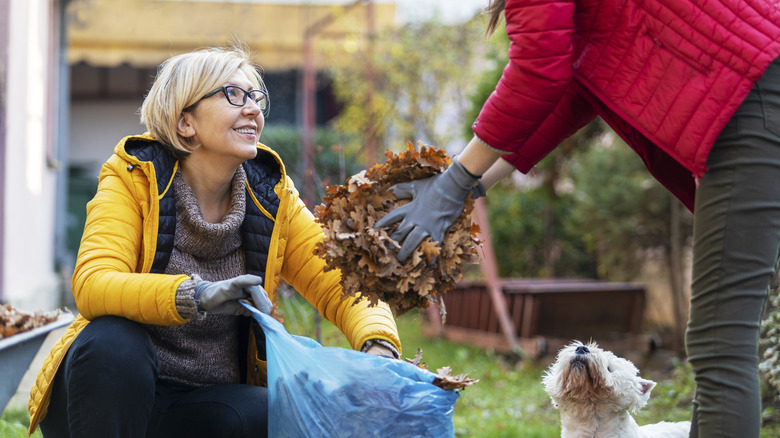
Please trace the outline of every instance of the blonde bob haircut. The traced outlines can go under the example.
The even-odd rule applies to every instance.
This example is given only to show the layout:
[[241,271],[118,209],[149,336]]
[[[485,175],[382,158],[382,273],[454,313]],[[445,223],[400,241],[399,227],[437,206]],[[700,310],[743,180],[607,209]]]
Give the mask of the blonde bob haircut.
[[248,49],[241,44],[228,48],[212,47],[174,56],[163,62],[159,67],[152,86],[146,96],[140,109],[141,122],[152,135],[178,158],[183,158],[198,147],[177,133],[177,122],[184,112],[192,110],[194,106],[206,94],[223,85],[238,71],[243,71],[252,84],[253,89],[266,90],[261,75],[260,67],[252,63]]

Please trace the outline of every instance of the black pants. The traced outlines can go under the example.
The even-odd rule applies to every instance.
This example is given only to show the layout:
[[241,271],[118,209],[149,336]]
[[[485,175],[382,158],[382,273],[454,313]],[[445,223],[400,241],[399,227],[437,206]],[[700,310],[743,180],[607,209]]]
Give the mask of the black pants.
[[761,319],[767,298],[769,282],[776,266],[780,244],[780,62],[775,60],[757,83],[718,138],[707,161],[708,170],[701,180],[696,195],[694,221],[694,251],[691,307],[686,339],[687,354],[694,371],[697,384],[690,437],[734,437],[759,438],[761,423],[761,396],[758,367],[758,346]]
[[141,437],[267,437],[267,388],[240,384],[222,384],[203,387],[190,387],[157,380],[158,364],[155,350],[145,329],[141,325],[121,317],[106,316],[94,320],[80,333],[69,350],[55,377],[48,413],[40,425],[45,438]]

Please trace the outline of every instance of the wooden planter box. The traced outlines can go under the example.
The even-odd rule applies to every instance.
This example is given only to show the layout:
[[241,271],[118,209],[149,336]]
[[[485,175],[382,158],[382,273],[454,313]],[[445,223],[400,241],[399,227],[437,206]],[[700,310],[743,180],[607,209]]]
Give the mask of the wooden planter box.
[[[501,279],[501,287],[517,343],[525,354],[537,357],[549,352],[553,353],[573,340],[596,341],[604,348],[618,351],[635,350],[646,351],[649,347],[649,339],[641,333],[645,301],[646,286],[641,283],[623,283],[580,280],[550,279]],[[442,325],[439,309],[431,307],[425,310],[423,329],[428,337],[442,337],[457,342],[472,344],[502,352],[512,352],[513,348],[501,330],[495,307],[485,283],[480,281],[465,281],[458,283],[455,289],[444,294],[446,318]]]

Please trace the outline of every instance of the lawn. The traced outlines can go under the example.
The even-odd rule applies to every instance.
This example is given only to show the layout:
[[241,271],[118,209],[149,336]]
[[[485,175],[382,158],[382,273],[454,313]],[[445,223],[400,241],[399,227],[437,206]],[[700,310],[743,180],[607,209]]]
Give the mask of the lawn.
[[[547,361],[531,362],[517,362],[483,349],[427,338],[422,334],[420,313],[413,310],[397,319],[404,348],[403,357],[413,358],[418,348],[423,349],[423,360],[431,370],[450,365],[454,374],[466,373],[480,382],[463,390],[455,406],[454,421],[457,437],[506,438],[558,437],[560,433],[559,414],[552,406],[540,383]],[[640,425],[664,420],[675,421],[688,419],[694,385],[690,368],[683,363],[679,363],[668,373],[652,376],[641,374],[658,382],[648,405],[635,417]],[[294,299],[282,309],[288,329],[294,333],[315,337],[310,310],[295,303]],[[0,423],[0,437],[19,438],[26,436],[27,412],[5,412]],[[776,403],[763,411],[765,420],[761,438],[780,437],[780,416],[775,410],[780,406]],[[347,346],[343,337],[330,323],[322,322],[320,335],[323,344],[331,346]]]

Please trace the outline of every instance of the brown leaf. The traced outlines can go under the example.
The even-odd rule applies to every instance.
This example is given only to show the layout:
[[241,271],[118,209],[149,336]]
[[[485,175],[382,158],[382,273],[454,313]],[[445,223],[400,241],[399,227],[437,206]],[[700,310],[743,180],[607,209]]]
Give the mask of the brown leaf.
[[387,163],[379,164],[346,179],[345,185],[327,187],[323,204],[314,208],[314,215],[325,231],[325,239],[315,247],[315,254],[324,259],[328,269],[341,269],[343,298],[352,297],[366,299],[373,305],[383,300],[399,315],[411,309],[428,307],[431,294],[441,294],[452,289],[461,277],[464,264],[478,261],[478,229],[470,220],[475,202],[470,197],[466,199],[463,213],[447,231],[440,245],[426,239],[403,264],[395,259],[400,245],[389,237],[397,226],[379,230],[373,228],[374,224],[392,209],[405,204],[409,200],[397,200],[389,188],[395,184],[430,177],[445,170],[452,163],[446,152],[424,144],[407,142],[405,151],[398,154],[386,151]]
[[422,361],[422,355],[423,351],[422,349],[418,347],[416,355],[414,359],[412,359],[406,358],[405,361],[419,367],[420,368],[427,369],[427,367]]
[[6,338],[16,334],[26,332],[56,321],[65,310],[61,309],[47,312],[39,311],[31,312],[15,308],[8,304],[0,305],[0,339]]
[[433,384],[443,389],[448,390],[463,389],[478,382],[478,380],[468,378],[468,374],[460,374],[456,376],[451,376],[451,369],[449,366],[437,369],[437,375],[433,382]]
[[[447,366],[437,369],[436,375],[432,384],[446,390],[450,390],[463,389],[478,382],[478,380],[468,378],[467,374],[460,374],[456,376],[452,376],[451,371],[451,367]],[[412,359],[406,358],[405,361],[423,369],[428,369],[424,362],[422,362],[422,349],[418,348],[416,356]]]

